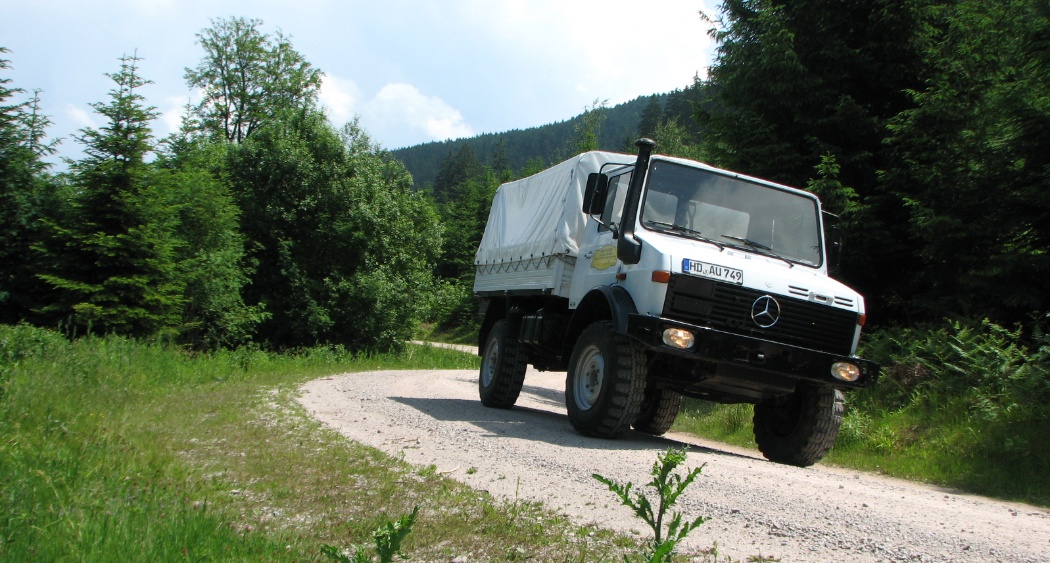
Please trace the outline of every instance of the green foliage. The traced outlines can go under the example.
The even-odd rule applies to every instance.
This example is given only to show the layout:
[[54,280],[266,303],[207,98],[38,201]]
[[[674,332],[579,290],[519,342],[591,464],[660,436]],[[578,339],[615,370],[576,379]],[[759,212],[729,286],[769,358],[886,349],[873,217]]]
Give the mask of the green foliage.
[[654,535],[648,556],[650,561],[655,562],[670,561],[675,552],[677,545],[693,530],[706,521],[702,516],[690,521],[683,522],[683,513],[674,512],[665,526],[665,519],[679,497],[700,473],[705,464],[688,471],[684,478],[674,470],[686,460],[686,450],[670,448],[664,453],[659,455],[651,470],[652,480],[646,485],[656,490],[657,504],[655,508],[647,496],[639,492],[632,493],[633,483],[629,482],[621,484],[596,473],[591,476],[605,485],[620,498],[621,502],[633,510],[635,514],[649,526]]
[[699,146],[690,143],[691,137],[686,128],[680,125],[677,118],[673,117],[658,124],[655,128],[653,138],[657,143],[657,153],[696,160],[703,160]]
[[199,141],[182,143],[170,142],[171,152],[162,155],[153,178],[172,199],[177,210],[179,227],[176,232],[179,242],[177,253],[181,278],[185,283],[179,340],[195,349],[212,349],[220,347],[235,347],[249,341],[257,325],[267,316],[260,306],[249,306],[244,303],[241,293],[251,270],[245,259],[245,238],[239,227],[240,212],[219,172],[225,158],[226,145]]
[[[395,522],[387,521],[375,530],[372,535],[375,546],[374,550],[381,563],[392,563],[396,555],[405,559],[409,558],[401,552],[401,543],[410,532],[417,518],[419,508],[418,504],[410,514],[402,516]],[[357,547],[352,558],[348,557],[339,549],[330,545],[324,545],[320,551],[330,559],[344,563],[366,563],[372,561],[364,547]]]
[[456,193],[460,186],[468,182],[481,179],[486,174],[482,164],[469,144],[464,144],[454,154],[450,153],[442,162],[440,170],[434,182],[433,191],[435,200],[440,203],[456,202],[460,199],[460,195]]
[[[365,448],[352,448],[331,438],[301,416],[278,432],[260,405],[274,402],[273,386],[283,383],[292,388],[309,378],[364,369],[477,368],[472,356],[435,348],[420,348],[401,356],[355,355],[337,348],[319,348],[283,355],[247,348],[192,354],[170,345],[143,343],[114,335],[68,340],[57,332],[33,327],[0,325],[0,504],[0,561],[126,560],[187,558],[199,560],[292,561],[316,558],[318,543],[336,533],[324,518],[300,517],[318,507],[289,508],[279,492],[299,482],[306,493],[315,492],[321,497],[360,488],[361,478],[403,495],[416,485],[407,486],[392,462]],[[267,483],[259,496],[271,509],[259,520],[237,492],[256,482]],[[295,510],[297,521],[288,516],[287,525],[308,520],[319,524],[291,532],[269,527],[270,518]],[[259,472],[241,480],[237,464],[243,451],[263,458]],[[303,480],[306,475],[346,480],[354,486],[318,486],[332,481]],[[436,503],[447,499],[432,482],[426,491]],[[354,505],[375,504],[375,499],[362,490]],[[322,463],[310,458],[319,450],[337,452]],[[383,545],[397,548],[395,535]],[[291,468],[287,482],[281,480],[285,468]],[[344,497],[335,509],[345,511]],[[280,463],[276,452],[289,454]]]
[[893,409],[909,406],[943,407],[960,400],[970,416],[994,420],[1028,419],[1045,409],[1044,405],[1050,403],[1050,364],[1047,360],[1045,336],[1034,354],[1024,343],[1021,328],[1011,330],[984,320],[978,323],[948,322],[946,327],[934,330],[919,328],[880,331],[871,336],[867,345],[868,353],[886,366],[878,394],[884,407]]
[[271,316],[260,325],[260,332],[274,346],[299,346],[325,342],[340,343],[354,348],[389,349],[401,346],[429,302],[424,296],[432,286],[431,272],[442,239],[436,211],[426,197],[409,189],[411,180],[404,168],[367,137],[354,121],[339,132],[332,129],[320,112],[293,113],[267,124],[229,152],[228,169],[234,195],[243,212],[241,225],[249,243],[249,257],[257,266],[246,293],[248,301],[263,303]]
[[914,280],[917,286],[910,306],[928,315],[957,314],[971,318],[989,317],[1003,323],[1026,322],[1029,311],[1050,309],[1042,279],[1050,274],[1050,231],[1047,227],[1050,216],[1050,162],[1044,146],[1050,137],[1050,60],[1045,39],[1050,28],[1050,12],[1044,2],[1014,0],[992,3],[973,1],[955,3],[930,12],[923,63],[927,69],[922,86],[909,92],[914,106],[898,114],[890,124],[889,153],[892,159],[883,179],[887,189],[900,194],[907,213],[908,233],[914,237],[920,265]]
[[605,111],[608,101],[595,99],[591,106],[586,107],[582,115],[575,125],[573,131],[573,136],[570,144],[568,157],[585,152],[599,150],[600,146],[599,140],[601,135],[601,128],[606,119]]
[[1049,163],[1045,146],[1050,137],[1050,57],[1046,42],[1050,13],[1044,3],[1030,0],[941,2],[922,0],[847,3],[813,0],[785,3],[762,0],[725,1],[717,27],[718,55],[704,88],[708,102],[699,106],[704,152],[718,165],[822,192],[831,211],[844,214],[847,248],[842,275],[865,294],[875,319],[902,323],[931,322],[948,315],[990,319],[1002,323],[1030,322],[1029,312],[1050,309],[1040,281],[1050,274],[1047,187]]
[[[44,130],[50,121],[39,112],[39,96],[35,95],[29,101],[16,102],[12,99],[22,93],[21,89],[9,87],[10,79],[0,76],[0,322],[13,323],[31,315],[32,309],[38,305],[41,293],[34,277],[37,262],[31,247],[42,237],[39,221],[47,204],[48,181],[42,176],[46,166],[40,159],[54,151],[53,144],[44,142]],[[10,69],[8,60],[0,58],[0,72]],[[0,47],[0,56],[7,52],[6,48]]]
[[78,139],[85,145],[86,159],[71,164],[75,186],[69,214],[50,220],[50,237],[38,246],[46,265],[39,277],[53,288],[55,296],[40,311],[83,330],[93,330],[145,337],[162,334],[178,324],[185,281],[178,276],[177,252],[178,242],[173,232],[178,221],[170,195],[153,180],[151,170],[144,160],[152,149],[150,123],[156,116],[154,108],[146,106],[140,88],[150,83],[138,75],[138,57],[122,57],[119,72],[109,75],[116,84],[109,103],[92,103],[95,110],[109,120],[101,129],[83,129]]
[[816,177],[809,180],[807,190],[812,192],[821,198],[822,206],[824,210],[837,215],[849,217],[856,213],[860,205],[858,201],[858,194],[853,188],[843,185],[838,178],[841,168],[833,155],[829,153],[822,156],[819,164],[815,167]]
[[638,133],[639,137],[655,138],[657,127],[664,122],[664,110],[661,98],[654,95],[649,97],[649,100],[643,111],[638,124]]
[[274,37],[261,32],[262,20],[233,17],[226,19],[211,20],[212,26],[197,34],[198,43],[206,53],[196,68],[186,68],[185,78],[189,87],[202,89],[203,99],[191,112],[197,129],[211,136],[233,142],[242,142],[266,122],[282,112],[313,108],[320,88],[322,73],[303,58],[292,46],[289,38],[278,32]]

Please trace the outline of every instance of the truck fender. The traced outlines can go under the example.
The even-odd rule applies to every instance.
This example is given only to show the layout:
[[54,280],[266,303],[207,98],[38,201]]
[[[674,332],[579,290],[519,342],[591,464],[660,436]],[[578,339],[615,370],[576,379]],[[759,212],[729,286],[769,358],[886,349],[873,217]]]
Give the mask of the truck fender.
[[626,332],[628,315],[637,313],[637,309],[629,293],[624,288],[617,286],[598,286],[590,291],[581,301],[570,319],[564,342],[563,357],[568,358],[571,353],[577,339],[586,327],[597,321],[606,320],[612,320],[616,332]]

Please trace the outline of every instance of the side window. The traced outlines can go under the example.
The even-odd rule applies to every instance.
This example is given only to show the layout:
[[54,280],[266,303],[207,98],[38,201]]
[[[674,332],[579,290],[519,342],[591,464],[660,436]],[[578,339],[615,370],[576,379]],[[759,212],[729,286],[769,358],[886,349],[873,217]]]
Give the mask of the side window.
[[[625,201],[632,174],[630,171],[610,178],[605,207],[601,215],[601,221],[606,225],[614,225],[619,227],[621,220]],[[599,225],[599,232],[611,230],[603,225]]]

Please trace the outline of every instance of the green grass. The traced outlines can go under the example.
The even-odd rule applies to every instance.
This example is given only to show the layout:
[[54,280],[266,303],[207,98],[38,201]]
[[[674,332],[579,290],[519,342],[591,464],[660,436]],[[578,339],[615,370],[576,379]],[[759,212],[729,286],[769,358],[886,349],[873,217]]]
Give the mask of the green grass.
[[416,340],[478,346],[478,327],[474,324],[469,324],[458,327],[442,327],[434,324],[424,323],[417,328],[415,335]]
[[[1003,419],[982,417],[962,402],[923,406],[919,404],[895,410],[882,409],[869,391],[847,394],[847,411],[836,444],[822,463],[954,488],[963,491],[1050,507],[1050,482],[1044,478],[1050,471],[1050,421],[1026,418]],[[751,420],[753,409],[750,405],[724,405],[687,399],[673,429],[733,445],[755,449]]]
[[377,369],[476,368],[475,356],[438,349],[410,347],[404,355],[359,357],[338,349],[317,349],[287,356],[252,350],[195,355],[164,346],[142,344],[118,338],[86,338],[70,343],[53,333],[25,327],[0,327],[0,495],[5,509],[0,514],[0,560],[124,561],[129,560],[321,560],[321,546],[365,544],[376,527],[421,506],[418,522],[403,547],[415,559],[520,559],[582,561],[620,559],[620,553],[637,547],[637,540],[592,528],[578,528],[562,516],[533,503],[500,501],[437,474],[433,467],[418,468],[342,438],[308,417],[293,399],[299,384],[311,378],[336,373]]

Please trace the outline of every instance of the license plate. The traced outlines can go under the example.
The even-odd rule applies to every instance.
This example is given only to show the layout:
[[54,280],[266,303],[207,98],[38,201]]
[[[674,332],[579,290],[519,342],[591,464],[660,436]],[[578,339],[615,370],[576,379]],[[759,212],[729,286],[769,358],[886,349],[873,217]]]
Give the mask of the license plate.
[[687,274],[691,274],[735,284],[742,284],[743,278],[743,271],[741,270],[695,260],[683,259],[683,272]]

